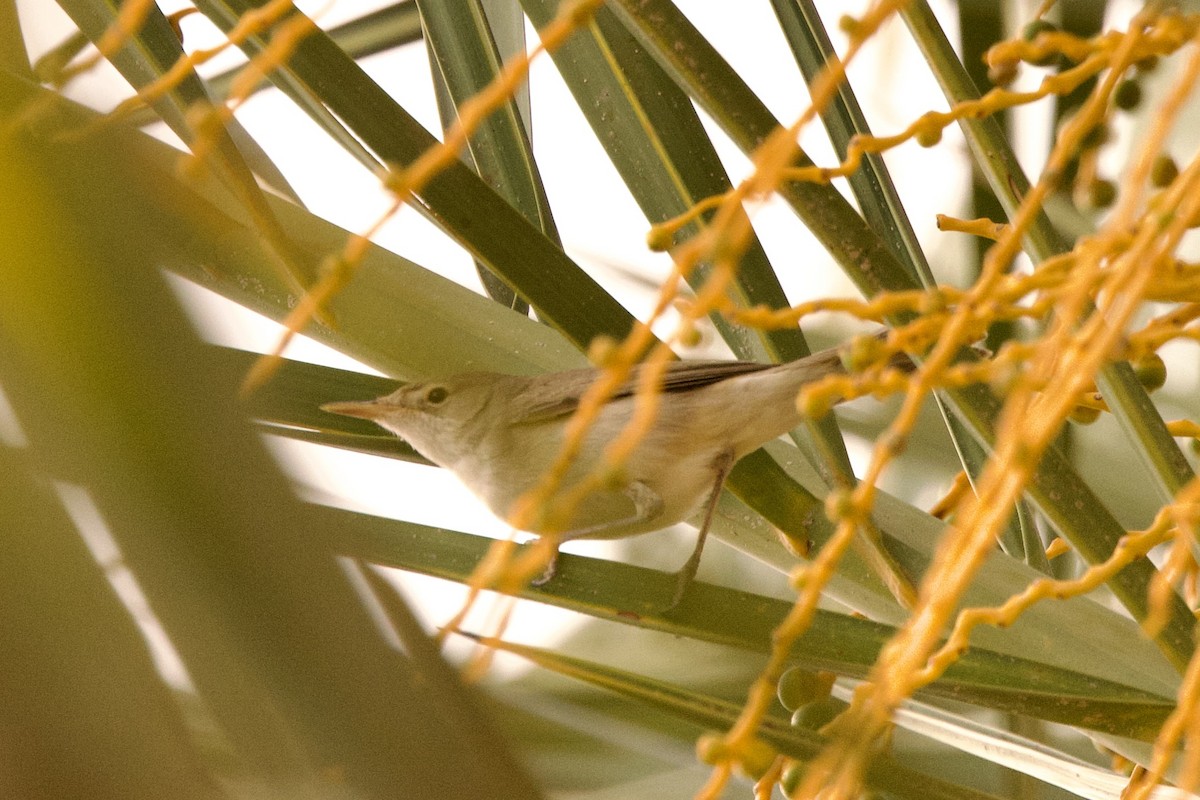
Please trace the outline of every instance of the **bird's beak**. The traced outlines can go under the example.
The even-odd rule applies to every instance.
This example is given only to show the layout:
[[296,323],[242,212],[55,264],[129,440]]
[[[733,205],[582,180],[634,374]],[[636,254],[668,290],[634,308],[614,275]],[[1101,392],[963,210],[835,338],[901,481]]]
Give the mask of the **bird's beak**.
[[371,420],[375,420],[385,415],[390,407],[377,400],[368,401],[352,401],[328,403],[320,406],[321,410],[334,414]]

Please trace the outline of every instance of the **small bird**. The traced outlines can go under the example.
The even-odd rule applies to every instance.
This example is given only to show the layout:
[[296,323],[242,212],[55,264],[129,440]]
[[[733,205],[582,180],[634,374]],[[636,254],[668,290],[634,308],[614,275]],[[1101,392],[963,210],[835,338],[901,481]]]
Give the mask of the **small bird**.
[[[726,477],[739,459],[801,423],[795,400],[804,385],[846,370],[838,350],[832,349],[779,365],[732,361],[676,361],[667,365],[661,388],[664,397],[652,426],[622,466],[618,478],[587,497],[574,511],[564,531],[554,531],[559,543],[581,538],[621,538],[661,529],[686,519],[703,505],[703,517],[695,549],[679,572],[670,608],[676,606],[697,569],[714,510]],[[430,461],[450,470],[501,519],[506,519],[517,499],[534,488],[559,455],[567,421],[600,373],[596,368],[585,368],[527,377],[485,372],[466,373],[436,381],[408,384],[389,395],[369,401],[327,403],[320,408],[331,413],[371,420],[405,440]],[[585,436],[583,444],[562,485],[570,486],[599,468],[604,448],[628,425],[633,414],[640,367],[635,367],[629,379],[609,398]],[[891,363],[906,370],[913,368],[906,356],[896,356]],[[553,563],[539,583],[553,577]]]

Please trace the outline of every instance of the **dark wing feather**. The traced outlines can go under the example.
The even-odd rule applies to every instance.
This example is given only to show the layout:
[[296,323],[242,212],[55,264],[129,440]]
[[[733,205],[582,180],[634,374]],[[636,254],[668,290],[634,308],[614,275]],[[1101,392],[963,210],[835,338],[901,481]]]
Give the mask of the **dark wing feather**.
[[[774,366],[750,361],[680,361],[669,364],[663,383],[662,390],[667,393],[685,391],[710,385],[733,377],[766,370]],[[635,393],[638,368],[616,396],[627,396]]]
[[[538,376],[529,379],[526,388],[514,400],[514,418],[529,423],[545,421],[574,413],[582,396],[601,374],[599,370],[587,368]],[[676,361],[669,364],[663,379],[662,392],[669,393],[687,391],[704,387],[733,377],[769,369],[772,365],[738,361]],[[642,367],[635,367],[627,381],[623,383],[613,395],[613,399],[629,397],[636,393]]]

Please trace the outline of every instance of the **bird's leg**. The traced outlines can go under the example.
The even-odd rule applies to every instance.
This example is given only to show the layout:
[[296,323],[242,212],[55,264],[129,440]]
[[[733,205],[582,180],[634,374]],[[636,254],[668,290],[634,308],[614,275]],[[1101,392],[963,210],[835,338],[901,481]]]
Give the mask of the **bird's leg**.
[[671,601],[662,611],[670,611],[678,605],[697,572],[708,533],[724,483],[734,464],[733,452],[725,451],[718,455],[713,464],[715,474],[712,489],[705,503],[703,520],[699,530],[695,547],[689,558],[676,574],[676,585]]
[[[624,518],[567,532],[558,538],[558,545],[574,540],[604,535],[606,531],[630,525],[637,525],[652,519],[661,513],[664,505],[660,495],[643,482],[635,481],[623,491],[634,504],[634,514]],[[554,578],[557,570],[558,551],[556,547],[554,554],[542,575],[530,582],[534,586],[542,586]]]

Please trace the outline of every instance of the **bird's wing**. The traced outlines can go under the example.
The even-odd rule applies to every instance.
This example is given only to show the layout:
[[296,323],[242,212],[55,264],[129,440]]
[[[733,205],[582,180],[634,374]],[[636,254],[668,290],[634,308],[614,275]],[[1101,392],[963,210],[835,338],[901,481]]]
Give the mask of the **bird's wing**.
[[[526,388],[514,401],[514,418],[527,423],[536,423],[568,415],[575,412],[583,395],[601,374],[599,370],[587,368],[538,376],[529,380]],[[701,388],[733,377],[767,369],[771,366],[754,362],[732,361],[677,361],[668,363],[660,389],[665,393],[681,392]],[[639,366],[633,369],[629,378],[616,390],[611,399],[629,397],[636,393],[643,368]]]

